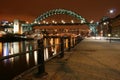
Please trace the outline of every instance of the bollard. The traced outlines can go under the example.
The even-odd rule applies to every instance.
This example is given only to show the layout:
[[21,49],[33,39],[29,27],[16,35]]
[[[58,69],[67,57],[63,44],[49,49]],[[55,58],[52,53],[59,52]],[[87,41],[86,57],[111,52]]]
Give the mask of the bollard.
[[48,74],[45,72],[45,68],[44,55],[44,50],[43,39],[41,39],[37,41],[38,45],[38,57],[37,55],[38,59],[37,57],[38,61],[38,71],[36,76],[42,77],[43,76]]
[[60,58],[64,57],[64,38],[62,36],[60,39],[61,45],[60,50],[61,48]]

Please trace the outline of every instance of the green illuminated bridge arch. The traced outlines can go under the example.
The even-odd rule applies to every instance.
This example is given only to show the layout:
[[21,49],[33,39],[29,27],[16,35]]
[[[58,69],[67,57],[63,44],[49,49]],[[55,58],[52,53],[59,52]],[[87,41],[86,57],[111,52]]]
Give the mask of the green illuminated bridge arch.
[[35,19],[34,23],[37,23],[47,18],[48,17],[52,16],[52,15],[65,14],[72,16],[76,18],[81,21],[83,22],[81,23],[86,23],[88,22],[84,19],[86,18],[84,18],[78,14],[72,11],[63,9],[54,9],[49,11],[48,11],[45,13],[44,13]]

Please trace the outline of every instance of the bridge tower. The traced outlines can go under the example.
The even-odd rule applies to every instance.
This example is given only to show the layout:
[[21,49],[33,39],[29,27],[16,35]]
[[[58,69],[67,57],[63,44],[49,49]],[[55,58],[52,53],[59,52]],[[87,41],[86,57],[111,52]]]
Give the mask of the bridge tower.
[[22,24],[26,23],[24,22],[26,21],[21,21],[17,19],[15,19],[13,23],[14,23],[13,27],[14,35],[15,33],[18,34],[22,34],[23,33],[23,29]]

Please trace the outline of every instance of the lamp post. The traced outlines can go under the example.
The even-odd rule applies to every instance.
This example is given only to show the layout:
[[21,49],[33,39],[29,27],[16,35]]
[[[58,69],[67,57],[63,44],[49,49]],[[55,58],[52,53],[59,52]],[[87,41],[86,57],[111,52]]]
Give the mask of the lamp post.
[[109,40],[110,44],[111,42],[111,34],[108,34]]
[[110,18],[109,20],[108,29],[109,35],[108,33],[109,39],[110,44],[111,42],[112,31],[111,20]]
[[112,30],[112,26],[111,21],[112,23],[112,17],[113,17],[116,10],[117,9],[112,8],[114,9],[110,9],[108,13],[109,13],[110,17],[109,19],[108,17],[108,23],[109,21],[108,26],[108,30],[109,42],[111,43]]

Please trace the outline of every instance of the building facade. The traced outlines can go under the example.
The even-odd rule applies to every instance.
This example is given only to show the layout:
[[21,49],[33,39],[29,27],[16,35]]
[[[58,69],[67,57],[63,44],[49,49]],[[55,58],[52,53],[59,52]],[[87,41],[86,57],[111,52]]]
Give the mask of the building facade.
[[115,37],[119,37],[120,39],[120,13],[119,15],[113,18],[109,18],[105,20],[101,21],[98,27],[98,32],[99,36],[104,37],[110,37],[108,36]]

